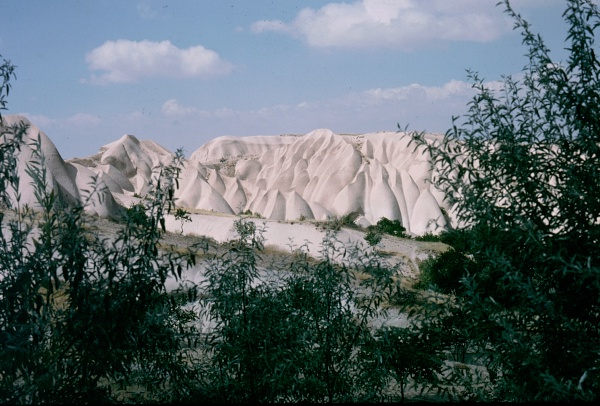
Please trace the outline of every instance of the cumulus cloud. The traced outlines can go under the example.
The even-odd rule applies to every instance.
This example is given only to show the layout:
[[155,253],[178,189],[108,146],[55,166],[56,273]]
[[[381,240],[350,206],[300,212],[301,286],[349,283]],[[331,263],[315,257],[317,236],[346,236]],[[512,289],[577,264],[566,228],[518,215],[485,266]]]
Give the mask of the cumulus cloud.
[[338,47],[351,48],[382,47],[409,50],[443,41],[467,41],[488,42],[511,30],[512,26],[499,7],[495,6],[496,0],[361,0],[350,3],[329,3],[318,9],[306,8],[302,9],[291,23],[284,23],[278,20],[255,22],[251,28],[256,33],[268,31],[283,32],[302,39],[311,46],[320,47]]
[[88,82],[95,84],[122,83],[130,83],[146,77],[204,77],[225,74],[231,71],[232,65],[223,59],[214,51],[199,45],[184,49],[177,48],[169,41],[154,42],[146,40],[138,41],[122,40],[109,41],[85,55],[89,70],[106,72],[99,75],[93,74]]
[[441,86],[426,86],[418,84],[412,84],[407,86],[392,88],[381,89],[381,88],[370,89],[364,92],[365,97],[374,101],[403,100],[414,100],[418,99],[422,100],[435,101],[446,99],[450,97],[458,97],[469,96],[474,94],[471,84],[463,81],[452,80]]

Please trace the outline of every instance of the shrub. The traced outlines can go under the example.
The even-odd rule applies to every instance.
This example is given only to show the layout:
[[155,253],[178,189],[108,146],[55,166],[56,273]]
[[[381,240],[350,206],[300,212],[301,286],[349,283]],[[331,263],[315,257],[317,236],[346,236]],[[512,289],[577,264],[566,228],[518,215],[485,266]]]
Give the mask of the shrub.
[[180,220],[181,224],[181,228],[180,233],[183,234],[183,227],[185,222],[191,222],[192,220],[190,213],[186,210],[182,208],[176,208],[174,215],[175,220]]
[[359,213],[357,212],[352,212],[347,214],[340,217],[339,222],[340,226],[345,227],[354,228],[358,227],[357,226],[355,222],[358,217],[359,217]]
[[146,211],[147,209],[143,203],[132,203],[129,208],[126,209],[124,219],[126,223],[130,224],[130,226],[147,227],[150,223],[150,219]]
[[383,233],[394,236],[399,237],[405,237],[406,229],[402,225],[401,220],[390,220],[384,217],[376,223],[376,228]]
[[430,144],[418,133],[413,139],[429,152],[436,167],[435,186],[444,192],[460,223],[464,224],[464,251],[473,257],[478,271],[464,277],[457,308],[474,322],[464,327],[464,332],[477,339],[499,371],[489,398],[507,400],[591,400],[599,398],[600,380],[593,372],[599,369],[600,315],[600,148],[600,62],[596,57],[594,47],[595,31],[600,24],[597,6],[589,0],[568,0],[563,15],[567,23],[568,58],[563,64],[553,61],[540,36],[533,33],[528,23],[515,13],[507,0],[502,3],[522,34],[529,62],[520,81],[505,76],[503,90],[498,93],[484,83],[476,73],[468,72],[477,92],[463,121],[455,117],[453,126],[441,141]]
[[[179,278],[183,267],[193,260],[173,253],[159,253],[158,246],[164,224],[164,215],[171,193],[160,185],[169,185],[177,172],[176,165],[159,168],[146,205],[131,207],[126,225],[115,227],[115,234],[107,239],[90,231],[84,211],[85,204],[67,203],[59,192],[49,187],[39,136],[31,145],[35,158],[27,164],[26,170],[33,180],[33,188],[39,206],[36,210],[21,204],[18,190],[17,153],[22,148],[27,128],[24,124],[5,126],[0,115],[0,200],[4,206],[0,211],[0,357],[0,403],[76,403],[181,399],[196,383],[196,375],[189,361],[191,354],[184,346],[184,340],[194,334],[190,323],[195,316],[178,305],[164,290],[167,276]],[[130,397],[126,389],[132,387],[144,388],[145,398]],[[0,66],[5,81],[0,90],[1,101],[7,88],[5,73],[12,73],[10,65]],[[91,185],[89,200],[97,185]]]
[[433,288],[443,293],[455,293],[461,291],[461,279],[473,273],[477,272],[477,267],[473,260],[464,252],[459,251],[451,247],[450,249],[438,255],[437,257],[428,259],[421,264],[420,269],[419,281],[415,287],[420,288]]
[[373,228],[368,230],[365,234],[364,238],[369,245],[373,247],[380,243],[383,237],[381,232],[375,228]]
[[241,216],[254,217],[261,219],[263,218],[261,214],[257,212],[255,213],[248,209],[240,213]]
[[367,231],[364,238],[370,246],[374,246],[381,242],[382,238],[382,234],[386,234],[398,237],[406,238],[406,230],[402,225],[400,220],[390,220],[384,217],[383,216],[375,225],[371,225],[367,227]]
[[306,254],[297,254],[288,274],[277,281],[264,280],[255,264],[264,246],[262,233],[253,222],[242,219],[236,222],[238,237],[232,244],[234,248],[224,257],[217,257],[210,263],[204,288],[205,304],[209,315],[216,327],[209,335],[211,357],[207,368],[219,402],[318,402],[351,401],[376,398],[384,381],[376,364],[380,352],[365,351],[374,340],[368,322],[380,312],[380,304],[389,292],[392,273],[375,258],[346,251],[354,261],[353,268],[357,267],[370,276],[359,282],[365,293],[357,293],[352,268],[339,264],[344,249],[330,232],[323,241],[322,258],[318,261],[309,260]]
[[434,234],[430,232],[428,232],[424,234],[419,236],[414,237],[414,240],[418,241],[427,242],[440,242],[442,241],[442,237],[438,235]]

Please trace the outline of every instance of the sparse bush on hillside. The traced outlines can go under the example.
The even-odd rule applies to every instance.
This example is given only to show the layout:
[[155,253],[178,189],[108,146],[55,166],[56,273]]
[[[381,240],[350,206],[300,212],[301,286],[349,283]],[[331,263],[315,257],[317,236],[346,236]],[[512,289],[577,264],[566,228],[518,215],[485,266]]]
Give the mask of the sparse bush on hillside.
[[384,217],[376,223],[376,228],[383,233],[394,236],[399,237],[405,237],[406,229],[402,225],[401,220],[390,220]]
[[347,214],[340,217],[334,216],[328,216],[326,221],[320,223],[323,229],[336,232],[341,230],[342,227],[352,228],[356,229],[358,227],[355,222],[359,215],[360,214],[356,212],[352,212]]
[[263,218],[261,214],[257,212],[256,213],[251,211],[251,210],[248,209],[240,213],[240,217],[241,216],[253,217],[261,219]]
[[354,228],[358,227],[357,226],[355,222],[358,217],[359,217],[359,213],[357,212],[352,212],[342,216],[339,218],[339,222],[340,226]]
[[407,238],[407,235],[405,234],[406,230],[402,225],[401,220],[390,220],[384,217],[383,216],[375,225],[371,225],[367,227],[367,231],[364,238],[370,246],[374,246],[378,244],[382,239],[384,234],[390,235],[403,238]]
[[146,212],[146,208],[144,204],[140,202],[141,203],[132,203],[129,208],[126,208],[124,215],[124,221],[132,226],[148,227],[150,220],[148,215]]
[[439,235],[431,233],[432,232],[428,232],[422,235],[416,236],[413,238],[415,241],[430,242],[441,242],[443,238]]
[[371,229],[366,232],[364,238],[367,243],[371,246],[373,247],[380,243],[382,239],[382,233],[378,231],[380,230],[375,229]]
[[184,223],[193,221],[192,220],[192,219],[189,212],[186,210],[182,208],[176,208],[174,215],[175,220],[179,220],[181,224],[181,234],[183,234],[183,229]]

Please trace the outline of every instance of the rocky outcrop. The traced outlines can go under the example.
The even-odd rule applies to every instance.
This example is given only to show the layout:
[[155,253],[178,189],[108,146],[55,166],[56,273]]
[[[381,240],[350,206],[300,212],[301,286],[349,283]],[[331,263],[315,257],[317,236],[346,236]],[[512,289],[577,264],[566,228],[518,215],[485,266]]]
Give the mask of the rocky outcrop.
[[[119,218],[122,208],[115,201],[106,184],[101,180],[96,180],[97,174],[93,170],[81,164],[65,162],[53,143],[46,134],[24,117],[14,116],[3,116],[1,124],[5,127],[10,127],[22,123],[27,126],[27,130],[24,134],[23,143],[16,155],[18,175],[20,180],[17,191],[7,190],[11,198],[13,205],[28,206],[35,208],[40,208],[36,194],[35,182],[28,169],[37,163],[41,163],[40,157],[43,157],[43,162],[45,177],[42,181],[49,190],[54,190],[68,204],[84,204],[87,212],[104,217]],[[95,188],[96,192],[92,193]]]
[[[355,135],[340,135],[326,129],[320,129],[304,135],[237,137],[219,137],[200,147],[184,163],[175,195],[177,204],[185,208],[233,214],[250,211],[275,220],[296,220],[300,218],[324,220],[331,216],[338,217],[352,213],[358,216],[357,220],[361,225],[375,224],[380,218],[399,219],[408,231],[417,234],[438,231],[447,225],[443,212],[443,195],[430,185],[431,174],[428,155],[421,149],[415,150],[404,133],[384,132]],[[105,198],[95,197],[88,210],[104,216],[116,216],[119,210],[116,200],[126,206],[132,197],[145,195],[157,168],[170,163],[175,155],[152,141],[142,141],[129,134],[101,148],[99,153],[87,158],[64,161],[48,137],[30,122],[27,137],[34,140],[39,132],[48,171],[48,183],[72,201],[82,201],[90,183],[96,178],[99,186],[107,191]],[[24,202],[35,203],[30,180],[24,170],[26,162],[34,158],[28,145],[21,151],[19,170],[22,178],[20,191]],[[10,123],[25,119],[9,115],[5,120]]]
[[[236,197],[235,202],[226,199],[232,212],[237,213],[248,210],[268,218],[282,220],[294,220],[301,218],[325,219],[329,216],[341,216],[351,213],[359,214],[361,224],[373,224],[383,217],[400,220],[410,233],[421,234],[447,225],[442,210],[442,195],[430,185],[429,157],[421,150],[414,151],[406,134],[389,132],[349,136],[338,135],[326,129],[319,129],[303,136],[217,138],[194,152],[189,159],[190,164],[202,169],[217,162],[228,163],[233,159],[235,167],[234,176],[230,177],[218,171],[208,173],[205,181],[224,197],[233,187]],[[190,203],[190,192],[210,193],[204,185],[180,191],[182,202]],[[194,208],[211,210],[207,205],[196,198]]]

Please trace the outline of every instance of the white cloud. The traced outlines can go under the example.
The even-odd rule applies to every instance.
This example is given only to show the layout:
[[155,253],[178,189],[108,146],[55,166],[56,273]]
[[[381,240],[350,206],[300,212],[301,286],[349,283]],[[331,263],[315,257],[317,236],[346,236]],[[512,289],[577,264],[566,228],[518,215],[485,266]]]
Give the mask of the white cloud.
[[226,108],[217,109],[208,111],[193,107],[182,106],[176,99],[171,99],[162,104],[161,112],[164,116],[169,117],[174,119],[190,117],[203,118],[233,118],[241,112],[232,109]]
[[154,19],[158,17],[159,15],[158,11],[150,6],[150,5],[143,1],[142,1],[137,4],[136,9],[139,16],[143,19]]
[[72,116],[64,118],[53,118],[43,115],[34,115],[26,113],[19,113],[25,116],[34,124],[42,129],[46,129],[47,128],[52,129],[70,127],[84,128],[95,127],[101,123],[101,119],[97,116],[87,113],[78,113]]
[[441,86],[426,86],[418,84],[413,84],[406,86],[394,88],[388,88],[384,89],[378,88],[368,90],[363,93],[365,97],[373,101],[404,100],[421,100],[436,101],[446,99],[450,97],[460,97],[469,96],[474,94],[471,84],[463,81],[452,80]]
[[260,20],[262,21],[257,21],[252,24],[251,27],[252,32],[256,33],[267,32],[265,31],[284,32],[291,31],[286,25],[285,23],[279,20]]
[[161,107],[162,116],[187,128],[220,129],[212,130],[213,136],[244,131],[245,135],[267,133],[298,132],[307,132],[317,128],[328,128],[338,132],[364,132],[384,130],[395,130],[395,125],[399,121],[403,124],[409,123],[412,129],[442,132],[450,127],[452,115],[466,113],[467,103],[475,93],[471,84],[463,81],[452,80],[440,86],[427,86],[420,84],[391,88],[375,88],[339,96],[325,100],[306,100],[293,104],[283,104],[259,107],[248,110],[223,109],[205,110],[194,107],[183,105],[175,99],[167,100]]
[[140,41],[119,40],[106,42],[86,55],[86,61],[90,70],[107,71],[99,75],[92,74],[89,82],[94,84],[125,83],[135,82],[144,77],[204,77],[225,74],[231,71],[232,66],[229,62],[225,61],[214,51],[199,45],[184,49],[177,48],[168,41],[154,42],[146,40]]
[[384,47],[407,50],[413,50],[420,47],[445,41],[467,41],[488,42],[511,30],[512,25],[504,15],[501,8],[495,6],[497,0],[361,0],[350,3],[329,3],[319,9],[306,8],[301,10],[293,21],[287,24],[277,20],[255,22],[251,27],[254,32],[274,31],[288,33],[303,40],[313,47],[356,47],[360,48],[373,47]]
[[181,106],[176,99],[171,99],[163,103],[161,110],[162,113],[167,116],[183,116],[196,113],[198,110],[194,108],[187,107]]
[[66,125],[89,126],[93,126],[97,125],[101,122],[100,118],[94,115],[85,113],[79,113],[66,119]]

